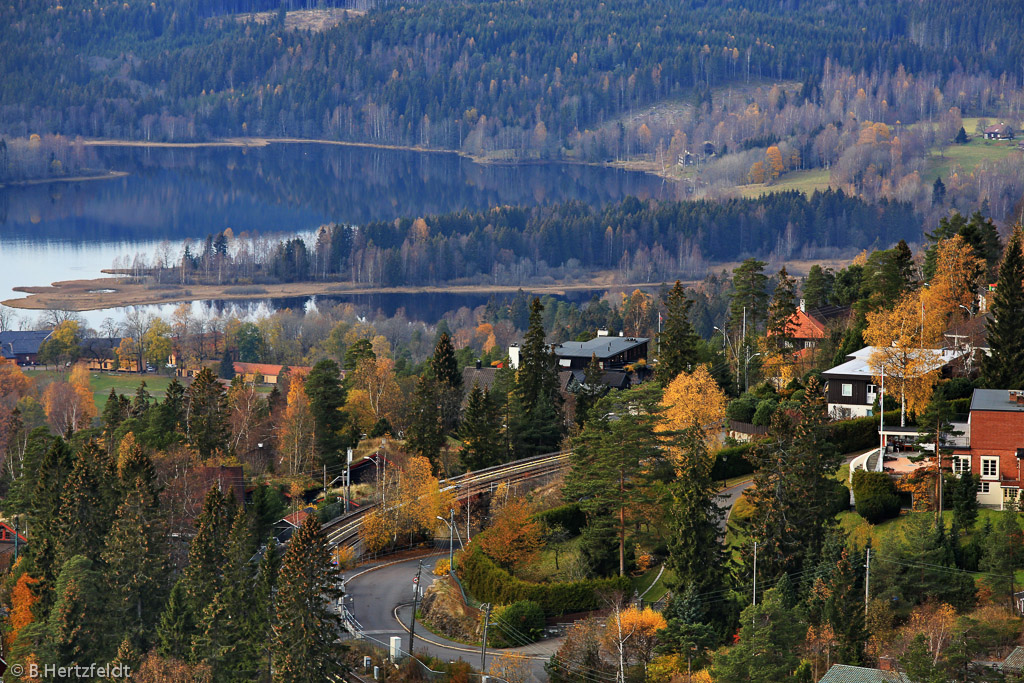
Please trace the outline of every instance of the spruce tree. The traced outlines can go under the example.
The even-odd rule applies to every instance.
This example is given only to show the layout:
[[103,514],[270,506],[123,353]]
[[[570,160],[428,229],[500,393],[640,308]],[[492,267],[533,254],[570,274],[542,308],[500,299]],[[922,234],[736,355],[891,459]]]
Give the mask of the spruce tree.
[[453,433],[458,427],[463,396],[463,382],[450,336],[446,333],[440,333],[433,355],[430,361],[430,373],[434,380],[444,433]]
[[768,301],[767,287],[769,278],[764,274],[765,262],[750,258],[734,269],[732,281],[733,291],[730,299],[729,310],[730,325],[737,335],[742,334],[742,330],[745,310],[746,328],[748,334],[753,334],[758,328],[758,323],[764,320]]
[[973,530],[976,522],[979,508],[977,498],[978,476],[971,474],[969,470],[964,470],[956,480],[951,497],[953,506],[953,521],[956,526],[969,533]]
[[409,451],[428,459],[436,471],[440,471],[441,467],[440,455],[446,441],[438,391],[438,383],[429,377],[421,376],[417,384],[413,398],[411,422],[406,434],[406,446]]
[[668,567],[674,571],[677,589],[691,587],[701,593],[709,593],[724,588],[722,581],[727,572],[726,559],[720,537],[724,527],[725,511],[719,504],[720,497],[712,473],[714,458],[708,454],[704,431],[695,425],[672,437],[671,448],[676,454],[676,476],[671,485],[672,503],[671,523],[673,532],[669,544]]
[[157,479],[157,473],[152,461],[136,440],[133,433],[128,432],[122,440],[118,448],[117,475],[122,488],[126,493],[138,487],[144,493],[146,505],[152,510],[156,510],[159,506],[159,495],[160,489]]
[[28,548],[39,582],[38,591],[41,601],[41,611],[45,613],[53,601],[53,587],[60,569],[58,554],[62,521],[60,514],[62,492],[73,467],[70,447],[63,439],[57,438],[45,452],[39,464],[31,505],[30,525],[32,529],[32,542]]
[[1024,389],[1024,299],[1024,229],[1017,225],[1006,247],[990,309],[991,313],[987,329],[987,338],[991,353],[982,359],[982,375],[986,385],[993,389]]
[[346,668],[341,658],[342,650],[335,642],[340,634],[340,620],[330,607],[342,594],[338,587],[338,571],[332,563],[325,536],[316,515],[309,515],[292,537],[281,563],[276,598],[276,624],[274,641],[272,647],[276,681],[283,683],[317,683],[340,676]]
[[190,656],[192,639],[195,632],[195,617],[188,597],[184,578],[180,579],[171,590],[167,603],[161,615],[157,630],[157,650],[160,655],[166,658],[186,659]]
[[577,390],[575,398],[575,422],[578,428],[582,429],[590,416],[590,412],[596,404],[608,391],[609,387],[602,382],[603,371],[595,355],[592,354],[590,361],[584,371],[583,381]]
[[112,523],[118,491],[111,473],[97,457],[106,453],[91,444],[77,457],[61,493],[60,518],[61,522],[58,540],[58,560],[64,562],[76,555],[83,555],[91,561],[98,560],[103,546],[97,541],[107,535]]
[[315,425],[315,448],[321,464],[330,467],[342,464],[342,452],[352,444],[349,432],[349,417],[346,411],[341,410],[346,400],[346,392],[340,378],[340,368],[334,360],[322,359],[315,364],[306,379],[304,387],[310,403]]
[[204,500],[203,508],[196,521],[196,534],[189,544],[188,563],[183,572],[184,591],[194,615],[200,615],[203,609],[223,587],[224,578],[223,569],[226,559],[227,540],[233,519],[233,507],[217,487],[211,487]]
[[224,354],[221,359],[218,368],[218,377],[225,380],[233,380],[235,377],[234,361],[232,359],[232,355],[229,350],[225,350]]
[[213,373],[208,367],[204,367],[195,377],[185,393],[185,418],[186,436],[190,444],[197,449],[201,460],[213,457],[216,453],[226,451],[228,436],[226,420],[227,406],[226,395]]
[[110,638],[110,632],[105,626],[104,592],[101,577],[92,560],[79,554],[67,560],[62,567],[56,583],[54,605],[48,616],[45,642],[42,647],[45,662],[61,666],[68,666],[107,661],[117,641]]
[[120,397],[112,386],[101,416],[101,422],[103,423],[104,433],[108,438],[108,444],[111,435],[115,432],[117,428],[126,417],[121,401]]
[[802,287],[802,297],[805,301],[806,309],[811,310],[822,307],[830,303],[835,281],[835,276],[831,269],[824,269],[816,263],[809,270]]
[[556,360],[552,351],[546,343],[542,319],[543,306],[538,298],[534,298],[530,306],[529,325],[520,350],[520,357],[516,383],[513,422],[513,447],[520,458],[557,450],[563,432],[560,411],[561,405]]
[[464,445],[460,453],[460,459],[467,470],[476,470],[502,463],[502,447],[500,429],[500,419],[493,401],[488,390],[480,388],[479,383],[475,383],[470,391],[460,432]]
[[152,398],[147,389],[146,381],[142,380],[137,389],[132,402],[130,411],[131,417],[138,419],[144,418],[148,412],[151,404]]
[[665,296],[666,312],[663,329],[659,336],[658,351],[657,377],[665,386],[682,372],[687,371],[697,362],[697,345],[699,340],[689,319],[689,315],[693,302],[687,295],[679,280]]
[[165,531],[150,500],[150,495],[141,478],[135,478],[135,487],[130,490],[117,512],[117,516],[107,537],[102,556],[113,624],[140,650],[146,650],[153,643],[153,635],[168,588],[169,570]]

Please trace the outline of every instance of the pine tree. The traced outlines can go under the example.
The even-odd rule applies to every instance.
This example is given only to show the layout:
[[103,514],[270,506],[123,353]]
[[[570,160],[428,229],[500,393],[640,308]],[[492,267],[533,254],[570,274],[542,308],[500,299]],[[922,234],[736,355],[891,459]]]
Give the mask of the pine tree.
[[694,585],[690,584],[681,592],[674,592],[664,613],[668,625],[661,635],[663,652],[675,652],[687,656],[688,670],[700,668],[709,652],[713,649],[721,637],[715,626],[728,622],[728,610],[720,608],[711,610],[700,597]]
[[973,530],[976,522],[979,508],[977,498],[978,476],[971,474],[969,470],[964,470],[956,480],[951,497],[953,505],[953,523],[959,528],[968,532]]
[[822,307],[830,303],[835,283],[835,275],[831,269],[824,269],[816,263],[809,270],[802,287],[802,294],[807,310],[811,310]]
[[227,540],[234,515],[233,506],[217,487],[211,487],[204,500],[203,508],[196,521],[196,533],[189,545],[188,564],[184,570],[182,579],[186,596],[194,615],[200,615],[202,610],[222,588],[224,581],[223,568],[225,564]]
[[185,418],[186,436],[190,444],[197,449],[201,460],[213,457],[216,453],[226,451],[228,436],[226,421],[227,401],[223,390],[213,373],[208,367],[204,367],[195,377],[185,393]]
[[152,398],[146,387],[146,383],[143,379],[140,383],[137,389],[132,402],[130,412],[131,417],[138,419],[142,419],[146,417],[151,404]]
[[946,193],[946,187],[940,177],[937,177],[933,184],[932,197],[932,203],[939,205],[943,204]]
[[796,293],[796,280],[788,275],[787,270],[783,266],[778,273],[778,281],[772,299],[768,314],[768,332],[775,337],[780,347],[786,348],[793,345],[793,327],[792,317],[797,310]]
[[346,391],[340,380],[340,368],[334,360],[322,359],[315,364],[306,379],[304,387],[309,400],[315,424],[315,448],[321,463],[329,468],[342,464],[341,456],[347,447],[353,445],[349,434],[349,417],[346,411],[341,410],[346,400]]
[[[247,611],[246,633],[251,642],[261,644],[267,642],[271,635],[276,611],[275,600],[277,583],[281,562],[281,552],[272,537],[265,547],[256,574],[251,604],[255,606]],[[256,657],[258,668],[270,670],[270,654],[265,647],[260,647]]]
[[63,439],[57,438],[45,452],[39,464],[34,491],[30,501],[31,507],[30,525],[32,529],[32,542],[28,548],[39,581],[37,594],[41,597],[41,609],[44,614],[52,604],[53,590],[60,567],[58,556],[62,519],[60,515],[61,495],[72,469],[71,450]]
[[231,352],[226,349],[221,359],[218,368],[218,377],[225,380],[233,380],[236,376]]
[[1024,229],[1017,225],[1006,247],[990,309],[991,317],[988,323],[987,336],[990,353],[982,359],[982,375],[987,386],[994,389],[1024,389],[1024,288]]
[[602,382],[603,371],[595,355],[593,353],[591,359],[585,369],[583,381],[576,392],[575,413],[575,421],[578,428],[582,429],[585,425],[590,416],[591,411],[600,399],[609,392],[609,387]]
[[714,458],[708,453],[704,431],[695,425],[672,437],[673,448],[680,452],[675,480],[671,483],[672,501],[671,523],[673,531],[669,545],[668,566],[674,571],[677,588],[691,587],[703,594],[723,589],[722,580],[726,573],[726,559],[720,537],[724,524],[725,510],[719,506],[719,497],[712,473]]
[[475,383],[470,391],[460,432],[464,445],[460,453],[460,458],[464,466],[470,471],[501,464],[503,453],[500,428],[500,419],[489,391],[480,389],[479,383]]
[[132,432],[128,432],[121,441],[118,450],[117,475],[123,490],[129,492],[135,488],[139,488],[143,492],[146,504],[150,509],[155,511],[159,506],[159,495],[160,489],[157,479],[156,469],[152,461],[136,440]]
[[104,434],[108,439],[108,445],[113,434],[117,428],[127,416],[123,409],[120,397],[112,386],[100,418],[104,428]]
[[340,633],[340,619],[330,608],[331,604],[342,595],[338,588],[338,571],[332,564],[324,533],[316,516],[310,515],[292,537],[281,563],[276,600],[276,630],[272,647],[276,680],[282,683],[313,683],[331,679],[345,672],[345,666],[340,657],[342,650],[335,642]]
[[746,260],[734,270],[732,281],[733,289],[729,306],[729,317],[731,326],[737,335],[741,334],[742,324],[745,309],[746,329],[749,335],[758,330],[758,322],[764,320],[768,299],[767,288],[769,279],[764,274],[765,262],[751,258]]
[[106,542],[102,557],[106,570],[104,574],[109,592],[112,621],[131,642],[141,650],[148,649],[152,642],[154,631],[167,590],[169,574],[165,532],[151,503],[149,491],[145,488],[140,477],[133,480],[136,486],[130,490],[120,507]]
[[157,629],[158,653],[165,658],[185,659],[190,655],[192,638],[195,632],[195,617],[188,598],[184,579],[180,579],[174,586],[171,591],[165,608],[161,615]]
[[534,298],[530,306],[529,325],[520,350],[520,358],[516,382],[513,421],[513,448],[519,458],[557,450],[563,432],[563,428],[560,412],[561,405],[555,356],[546,343],[542,319],[543,306],[538,298]]
[[666,312],[663,330],[659,335],[657,377],[665,386],[681,372],[687,371],[696,363],[698,338],[689,319],[690,310],[694,302],[687,295],[679,280],[665,296]]

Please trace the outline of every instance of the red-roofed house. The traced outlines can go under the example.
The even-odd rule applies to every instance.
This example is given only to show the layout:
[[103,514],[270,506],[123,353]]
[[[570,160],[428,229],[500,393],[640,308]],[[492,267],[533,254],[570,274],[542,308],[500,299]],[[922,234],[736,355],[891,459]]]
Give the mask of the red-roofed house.
[[283,543],[288,541],[294,533],[311,514],[315,514],[315,508],[311,507],[307,507],[302,510],[294,512],[277,522],[274,526],[274,536],[277,541]]

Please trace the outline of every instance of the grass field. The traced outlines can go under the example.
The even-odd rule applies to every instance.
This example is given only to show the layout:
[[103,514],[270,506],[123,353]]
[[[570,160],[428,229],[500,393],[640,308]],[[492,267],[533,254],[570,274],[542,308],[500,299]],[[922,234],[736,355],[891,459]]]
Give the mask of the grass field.
[[941,152],[934,148],[926,159],[926,167],[921,179],[931,185],[938,176],[946,177],[953,169],[958,169],[962,173],[970,173],[980,164],[987,161],[1001,161],[1017,150],[1017,141],[988,141],[975,137],[970,143],[963,145],[950,145]]
[[814,169],[816,170],[796,171],[785,174],[777,181],[770,185],[759,184],[741,185],[737,187],[743,197],[755,198],[764,194],[793,190],[797,190],[809,195],[816,190],[826,190],[829,186],[830,172],[826,169]]

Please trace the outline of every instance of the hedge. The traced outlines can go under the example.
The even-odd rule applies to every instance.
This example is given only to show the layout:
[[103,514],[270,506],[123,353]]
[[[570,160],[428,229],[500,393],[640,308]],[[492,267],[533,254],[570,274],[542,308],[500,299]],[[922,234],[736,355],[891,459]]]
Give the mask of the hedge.
[[551,528],[558,525],[564,528],[570,535],[575,536],[579,535],[586,524],[586,517],[578,503],[571,503],[533,514],[533,518]]
[[712,479],[717,480],[724,480],[753,473],[753,465],[745,458],[751,447],[749,443],[737,446],[725,448],[718,450],[712,472]]
[[547,615],[554,615],[595,610],[603,605],[600,595],[615,591],[629,593],[631,586],[629,577],[619,577],[544,584],[524,581],[513,576],[495,564],[475,542],[467,550],[457,564],[457,572],[466,589],[476,600],[502,605],[528,600],[537,603]]
[[853,474],[853,489],[856,507],[856,511],[869,523],[874,524],[898,516],[900,511],[900,501],[894,482],[887,474],[880,472],[869,472],[862,470],[856,470]]
[[[831,423],[829,427],[829,439],[836,446],[840,453],[846,453],[870,448],[878,445],[879,441],[878,429],[879,425],[879,419],[877,415],[857,418]],[[899,411],[887,411],[885,415],[886,423],[899,420]]]

